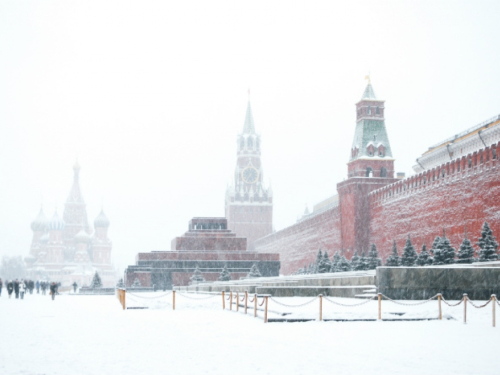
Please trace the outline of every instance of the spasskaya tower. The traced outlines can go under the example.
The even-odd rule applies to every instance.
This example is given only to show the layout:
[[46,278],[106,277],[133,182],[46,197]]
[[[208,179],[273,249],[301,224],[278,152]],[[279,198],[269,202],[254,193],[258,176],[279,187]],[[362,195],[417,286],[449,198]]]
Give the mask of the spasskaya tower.
[[234,176],[234,181],[227,189],[225,203],[225,214],[228,221],[228,228],[240,236],[247,238],[247,250],[254,250],[254,241],[272,233],[272,190],[264,186],[263,179],[263,171],[261,161],[261,140],[255,129],[251,106],[249,101],[247,107],[243,131],[237,138],[237,161]]

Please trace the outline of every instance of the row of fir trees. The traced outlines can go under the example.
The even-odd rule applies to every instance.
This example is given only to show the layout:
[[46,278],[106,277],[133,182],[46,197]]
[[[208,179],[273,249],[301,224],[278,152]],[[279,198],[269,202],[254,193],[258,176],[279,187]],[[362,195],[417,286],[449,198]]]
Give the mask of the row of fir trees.
[[[476,243],[479,249],[477,253],[466,234],[458,250],[452,247],[450,242],[443,229],[443,237],[437,236],[433,243],[429,251],[424,243],[419,254],[415,249],[409,235],[406,242],[400,257],[395,241],[394,241],[391,255],[387,258],[385,266],[391,266],[396,267],[403,266],[408,267],[419,266],[442,265],[458,263],[459,264],[469,264],[475,262],[495,261],[499,259],[498,252],[498,244],[487,222],[485,222],[482,228],[481,235]],[[314,274],[319,273],[370,270],[382,265],[376,246],[372,244],[370,250],[366,255],[363,251],[360,256],[356,250],[350,261],[336,252],[330,261],[327,251],[323,253],[319,250],[316,261],[298,270],[295,274]]]

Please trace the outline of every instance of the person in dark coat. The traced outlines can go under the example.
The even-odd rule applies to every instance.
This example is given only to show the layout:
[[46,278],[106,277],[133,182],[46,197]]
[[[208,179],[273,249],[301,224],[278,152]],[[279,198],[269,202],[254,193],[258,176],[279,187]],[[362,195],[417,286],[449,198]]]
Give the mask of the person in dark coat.
[[12,280],[11,280],[7,282],[7,290],[9,298],[11,298],[11,296],[13,292],[14,288],[14,284]]
[[78,286],[76,282],[75,281],[72,285],[74,290],[74,292],[75,294]]
[[1,295],[1,294],[3,286],[3,282],[1,278],[0,279],[0,297]]
[[30,294],[33,294],[34,287],[34,283],[33,280],[29,280],[29,288]]
[[16,279],[14,283],[14,288],[15,298],[18,299],[19,297],[19,281]]
[[37,294],[39,294],[40,288],[40,282],[38,279],[36,282],[36,286]]
[[52,282],[50,286],[50,291],[52,298],[53,301],[55,298],[55,296],[57,292],[57,284],[54,282]]

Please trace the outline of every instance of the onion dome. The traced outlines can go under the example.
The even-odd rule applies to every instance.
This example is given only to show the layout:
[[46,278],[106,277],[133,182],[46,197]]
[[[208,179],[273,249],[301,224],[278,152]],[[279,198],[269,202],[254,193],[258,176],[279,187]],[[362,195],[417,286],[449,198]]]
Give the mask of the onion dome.
[[80,243],[88,243],[90,238],[88,234],[83,230],[80,230],[75,236],[75,242]]
[[35,220],[32,221],[31,225],[31,229],[34,231],[42,231],[42,233],[46,229],[48,224],[48,220],[46,216],[44,215],[43,208],[41,208],[39,213]]
[[106,228],[110,226],[110,222],[106,215],[104,213],[102,209],[101,210],[101,211],[94,221],[94,226],[95,228],[99,227],[103,227]]
[[49,235],[50,234],[46,233],[44,235],[40,237],[40,240],[39,240],[41,244],[45,244],[48,243],[49,239]]
[[65,224],[62,218],[60,218],[57,212],[58,211],[56,211],[53,216],[50,220],[48,224],[48,229],[51,231],[60,231],[64,229]]

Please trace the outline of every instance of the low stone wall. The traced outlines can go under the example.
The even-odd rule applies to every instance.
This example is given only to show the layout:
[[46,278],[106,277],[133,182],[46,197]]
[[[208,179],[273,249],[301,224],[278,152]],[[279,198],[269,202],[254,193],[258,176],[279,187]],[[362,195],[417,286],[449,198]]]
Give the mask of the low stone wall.
[[78,289],[78,294],[85,295],[111,295],[115,294],[115,288],[94,288],[96,289],[86,287],[82,287]]
[[378,291],[392,299],[407,300],[420,300],[429,298],[438,293],[442,294],[445,299],[460,300],[465,292],[471,300],[488,300],[492,294],[500,295],[500,267],[456,266],[443,266],[441,267],[381,267],[377,268],[376,278]]

